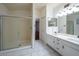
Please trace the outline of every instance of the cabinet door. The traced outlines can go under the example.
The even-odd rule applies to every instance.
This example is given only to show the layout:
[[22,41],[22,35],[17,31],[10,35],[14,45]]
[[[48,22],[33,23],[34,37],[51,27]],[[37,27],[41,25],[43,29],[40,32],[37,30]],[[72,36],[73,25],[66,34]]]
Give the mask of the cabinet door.
[[62,52],[62,40],[60,38],[56,38],[55,42],[56,40],[55,46],[55,50],[61,54]]
[[51,43],[52,39],[52,36],[47,34],[47,42],[51,47],[52,43],[52,41]]
[[61,51],[63,52],[62,55],[67,56],[79,56],[79,51],[76,50],[68,46],[64,45],[64,49]]
[[[69,56],[79,56],[79,50],[77,49],[74,48],[76,47],[72,47],[72,44],[68,42],[64,41],[61,43],[63,44],[62,49],[62,55]],[[70,44],[71,44],[71,45],[70,46]]]
[[55,49],[56,49],[56,37],[53,37],[52,42],[52,48]]
[[47,35],[47,41],[49,45],[53,48],[54,48],[55,42],[55,40],[53,36],[49,35]]

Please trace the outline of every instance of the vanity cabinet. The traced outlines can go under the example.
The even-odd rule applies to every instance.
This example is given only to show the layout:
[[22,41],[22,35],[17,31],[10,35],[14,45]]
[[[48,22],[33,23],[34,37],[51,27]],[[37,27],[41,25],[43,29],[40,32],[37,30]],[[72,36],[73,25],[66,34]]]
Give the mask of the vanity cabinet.
[[64,48],[62,50],[62,55],[69,56],[79,56],[79,46],[73,44],[66,41],[61,40],[63,41],[62,42]]
[[47,36],[48,42],[47,40],[49,47],[50,45],[53,49],[54,48],[55,42],[54,36],[53,38],[51,35],[47,35]]
[[79,56],[79,45],[77,45],[73,43],[69,42],[65,40],[62,40],[65,38],[60,39],[60,38],[49,35],[48,40],[49,40],[48,45],[49,45],[55,50],[62,55],[67,56]]
[[60,38],[55,38],[55,50],[61,54],[62,52],[62,40],[58,39]]
[[63,44],[62,46],[62,40],[59,39],[59,38],[51,36],[52,35],[48,35],[48,39],[47,37],[48,41],[48,45],[50,46],[55,50],[60,53],[62,53],[62,48]]

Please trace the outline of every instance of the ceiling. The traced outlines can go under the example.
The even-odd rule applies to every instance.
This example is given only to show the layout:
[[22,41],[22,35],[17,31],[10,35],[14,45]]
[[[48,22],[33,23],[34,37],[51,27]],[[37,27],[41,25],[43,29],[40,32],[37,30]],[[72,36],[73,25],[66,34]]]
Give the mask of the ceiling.
[[24,10],[28,9],[32,7],[32,4],[30,3],[4,3],[4,4],[8,9],[13,10]]
[[35,4],[35,8],[40,9],[45,6],[46,6],[46,3],[35,3],[34,6]]
[[62,3],[35,3],[35,7],[36,9],[40,9],[47,5],[47,4],[51,4],[52,5],[52,9],[53,8],[59,5],[60,4]]
[[[6,9],[13,10],[22,10],[31,9],[32,7],[32,3],[4,3],[4,5],[8,8]],[[52,5],[52,9],[53,8],[59,5],[60,4],[62,3],[36,3],[34,4],[36,9],[40,9],[47,5],[47,4],[51,4]]]

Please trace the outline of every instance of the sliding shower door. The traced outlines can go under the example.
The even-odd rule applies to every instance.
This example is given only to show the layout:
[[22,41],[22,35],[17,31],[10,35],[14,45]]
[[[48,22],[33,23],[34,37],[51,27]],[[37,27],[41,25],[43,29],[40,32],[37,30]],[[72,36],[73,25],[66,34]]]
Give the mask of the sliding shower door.
[[1,18],[0,20],[0,52],[1,50]]
[[0,48],[3,48],[0,50],[6,50],[20,47],[25,46],[31,45],[31,41],[32,37],[31,39],[32,35],[32,20],[30,19],[19,17],[12,17],[6,16],[8,17],[4,16],[6,17],[2,17],[2,30],[3,28],[2,33],[2,37],[1,42],[2,42],[0,46]]
[[18,34],[17,36],[18,27],[16,19],[18,18],[6,17],[4,17],[2,18],[3,22],[3,37],[2,41],[3,45],[2,43],[3,47],[2,45],[3,50],[11,49],[14,48],[18,47],[19,43]]
[[17,20],[18,26],[18,33],[17,33],[19,37],[20,42],[20,46],[24,46],[28,45],[26,46],[31,45],[31,41],[32,37],[31,39],[32,35],[32,27],[31,29],[32,25],[32,21],[31,23],[32,20],[31,19],[27,19],[27,21],[24,17],[24,19],[19,18],[21,19]]

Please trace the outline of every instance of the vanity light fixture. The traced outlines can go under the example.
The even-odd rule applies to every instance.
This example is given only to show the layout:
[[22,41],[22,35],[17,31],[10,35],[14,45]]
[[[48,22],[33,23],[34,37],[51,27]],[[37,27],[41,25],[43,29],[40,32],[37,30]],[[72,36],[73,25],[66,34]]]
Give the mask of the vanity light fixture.
[[57,13],[56,18],[68,15],[68,14],[72,14],[74,12],[79,12],[79,3],[77,4],[70,4],[62,10]]
[[66,13],[67,9],[66,8],[62,10],[62,14],[65,15],[67,15],[67,11]]
[[60,11],[56,14],[56,18],[61,17],[64,15],[67,15],[66,10],[67,9],[62,9],[64,10]]
[[79,8],[75,7],[72,8],[73,12],[78,12],[79,10]]
[[56,17],[59,18],[57,17],[62,17],[64,15],[60,12],[58,13],[57,13]]
[[67,11],[66,9],[67,14],[72,14],[73,13],[72,8],[74,7],[67,7]]

